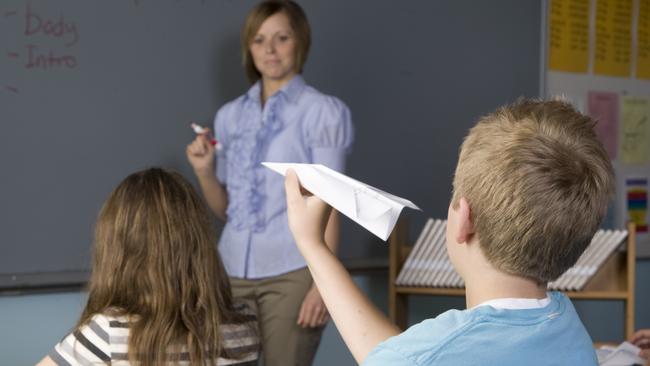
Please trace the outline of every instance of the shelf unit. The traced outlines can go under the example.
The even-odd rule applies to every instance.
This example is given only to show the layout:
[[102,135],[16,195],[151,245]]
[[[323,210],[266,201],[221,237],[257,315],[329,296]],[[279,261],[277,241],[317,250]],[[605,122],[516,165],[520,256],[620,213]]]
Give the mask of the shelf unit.
[[[563,292],[571,299],[590,300],[616,300],[624,302],[625,321],[624,326],[625,337],[629,338],[634,332],[634,302],[636,246],[635,239],[635,225],[631,222],[627,227],[626,251],[615,251],[592,278],[588,282],[582,291]],[[461,288],[439,288],[400,286],[395,285],[395,281],[407,257],[413,248],[408,236],[409,231],[407,219],[400,219],[389,239],[389,315],[391,320],[402,329],[406,329],[408,322],[408,298],[413,295],[438,296],[465,296],[465,290]]]

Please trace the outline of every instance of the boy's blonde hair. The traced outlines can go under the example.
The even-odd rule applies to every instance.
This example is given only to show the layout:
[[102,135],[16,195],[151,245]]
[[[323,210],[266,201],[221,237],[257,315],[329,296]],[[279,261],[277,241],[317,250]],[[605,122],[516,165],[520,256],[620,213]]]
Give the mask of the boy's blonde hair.
[[471,209],[471,216],[484,255],[498,270],[544,283],[554,280],[575,263],[588,244],[601,223],[613,191],[613,171],[608,157],[593,129],[595,123],[590,117],[580,114],[568,103],[561,101],[520,100],[514,104],[499,108],[493,113],[481,118],[463,142],[453,184],[454,189],[452,203],[455,208],[460,197],[465,197]]

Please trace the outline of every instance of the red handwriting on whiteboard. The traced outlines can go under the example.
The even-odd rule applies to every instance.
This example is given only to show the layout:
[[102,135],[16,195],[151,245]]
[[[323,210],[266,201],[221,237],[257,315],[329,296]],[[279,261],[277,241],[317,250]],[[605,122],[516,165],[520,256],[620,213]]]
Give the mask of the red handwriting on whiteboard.
[[26,36],[30,36],[40,34],[64,39],[68,40],[65,44],[66,47],[70,47],[78,42],[79,36],[76,24],[71,21],[66,21],[65,17],[61,15],[57,18],[47,18],[35,12],[27,2],[25,16],[25,26],[24,33]]
[[39,52],[38,47],[34,45],[27,45],[28,55],[28,61],[24,68],[30,69],[35,68],[40,68],[45,70],[58,67],[76,68],[77,64],[77,58],[71,55],[62,55],[58,56],[54,54],[54,51],[50,49],[49,52],[45,53]]

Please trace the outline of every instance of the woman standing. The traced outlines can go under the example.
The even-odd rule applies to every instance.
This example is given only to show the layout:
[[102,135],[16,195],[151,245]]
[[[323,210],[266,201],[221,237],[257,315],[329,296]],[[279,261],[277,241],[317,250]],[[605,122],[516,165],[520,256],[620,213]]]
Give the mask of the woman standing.
[[[215,116],[214,131],[223,148],[217,153],[205,135],[198,136],[187,148],[187,154],[208,203],[217,216],[227,222],[218,245],[232,284],[234,296],[254,299],[257,305],[263,343],[264,365],[306,365],[311,364],[328,317],[327,310],[306,268],[306,264],[296,247],[288,227],[282,177],[262,166],[262,161],[305,163],[319,163],[339,171],[345,168],[345,157],[353,142],[354,133],[348,108],[337,98],[325,95],[306,84],[301,74],[310,46],[310,28],[303,10],[294,1],[264,1],[251,10],[247,18],[242,34],[242,52],[246,74],[253,85],[245,94],[223,106]],[[338,243],[339,218],[333,214],[330,218],[325,241],[334,252]]]

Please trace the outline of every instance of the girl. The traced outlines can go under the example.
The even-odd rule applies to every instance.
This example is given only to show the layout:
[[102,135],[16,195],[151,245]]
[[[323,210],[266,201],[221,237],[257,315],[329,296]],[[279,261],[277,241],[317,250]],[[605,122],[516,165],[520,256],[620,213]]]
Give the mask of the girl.
[[154,168],[130,175],[113,191],[101,209],[96,226],[93,266],[89,286],[88,301],[79,321],[72,332],[63,339],[39,365],[85,365],[97,363],[150,366],[163,364],[220,365],[236,365],[253,364],[257,358],[258,340],[256,333],[255,317],[246,305],[233,303],[230,287],[220,259],[214,248],[215,235],[206,208],[189,183],[179,174]]

